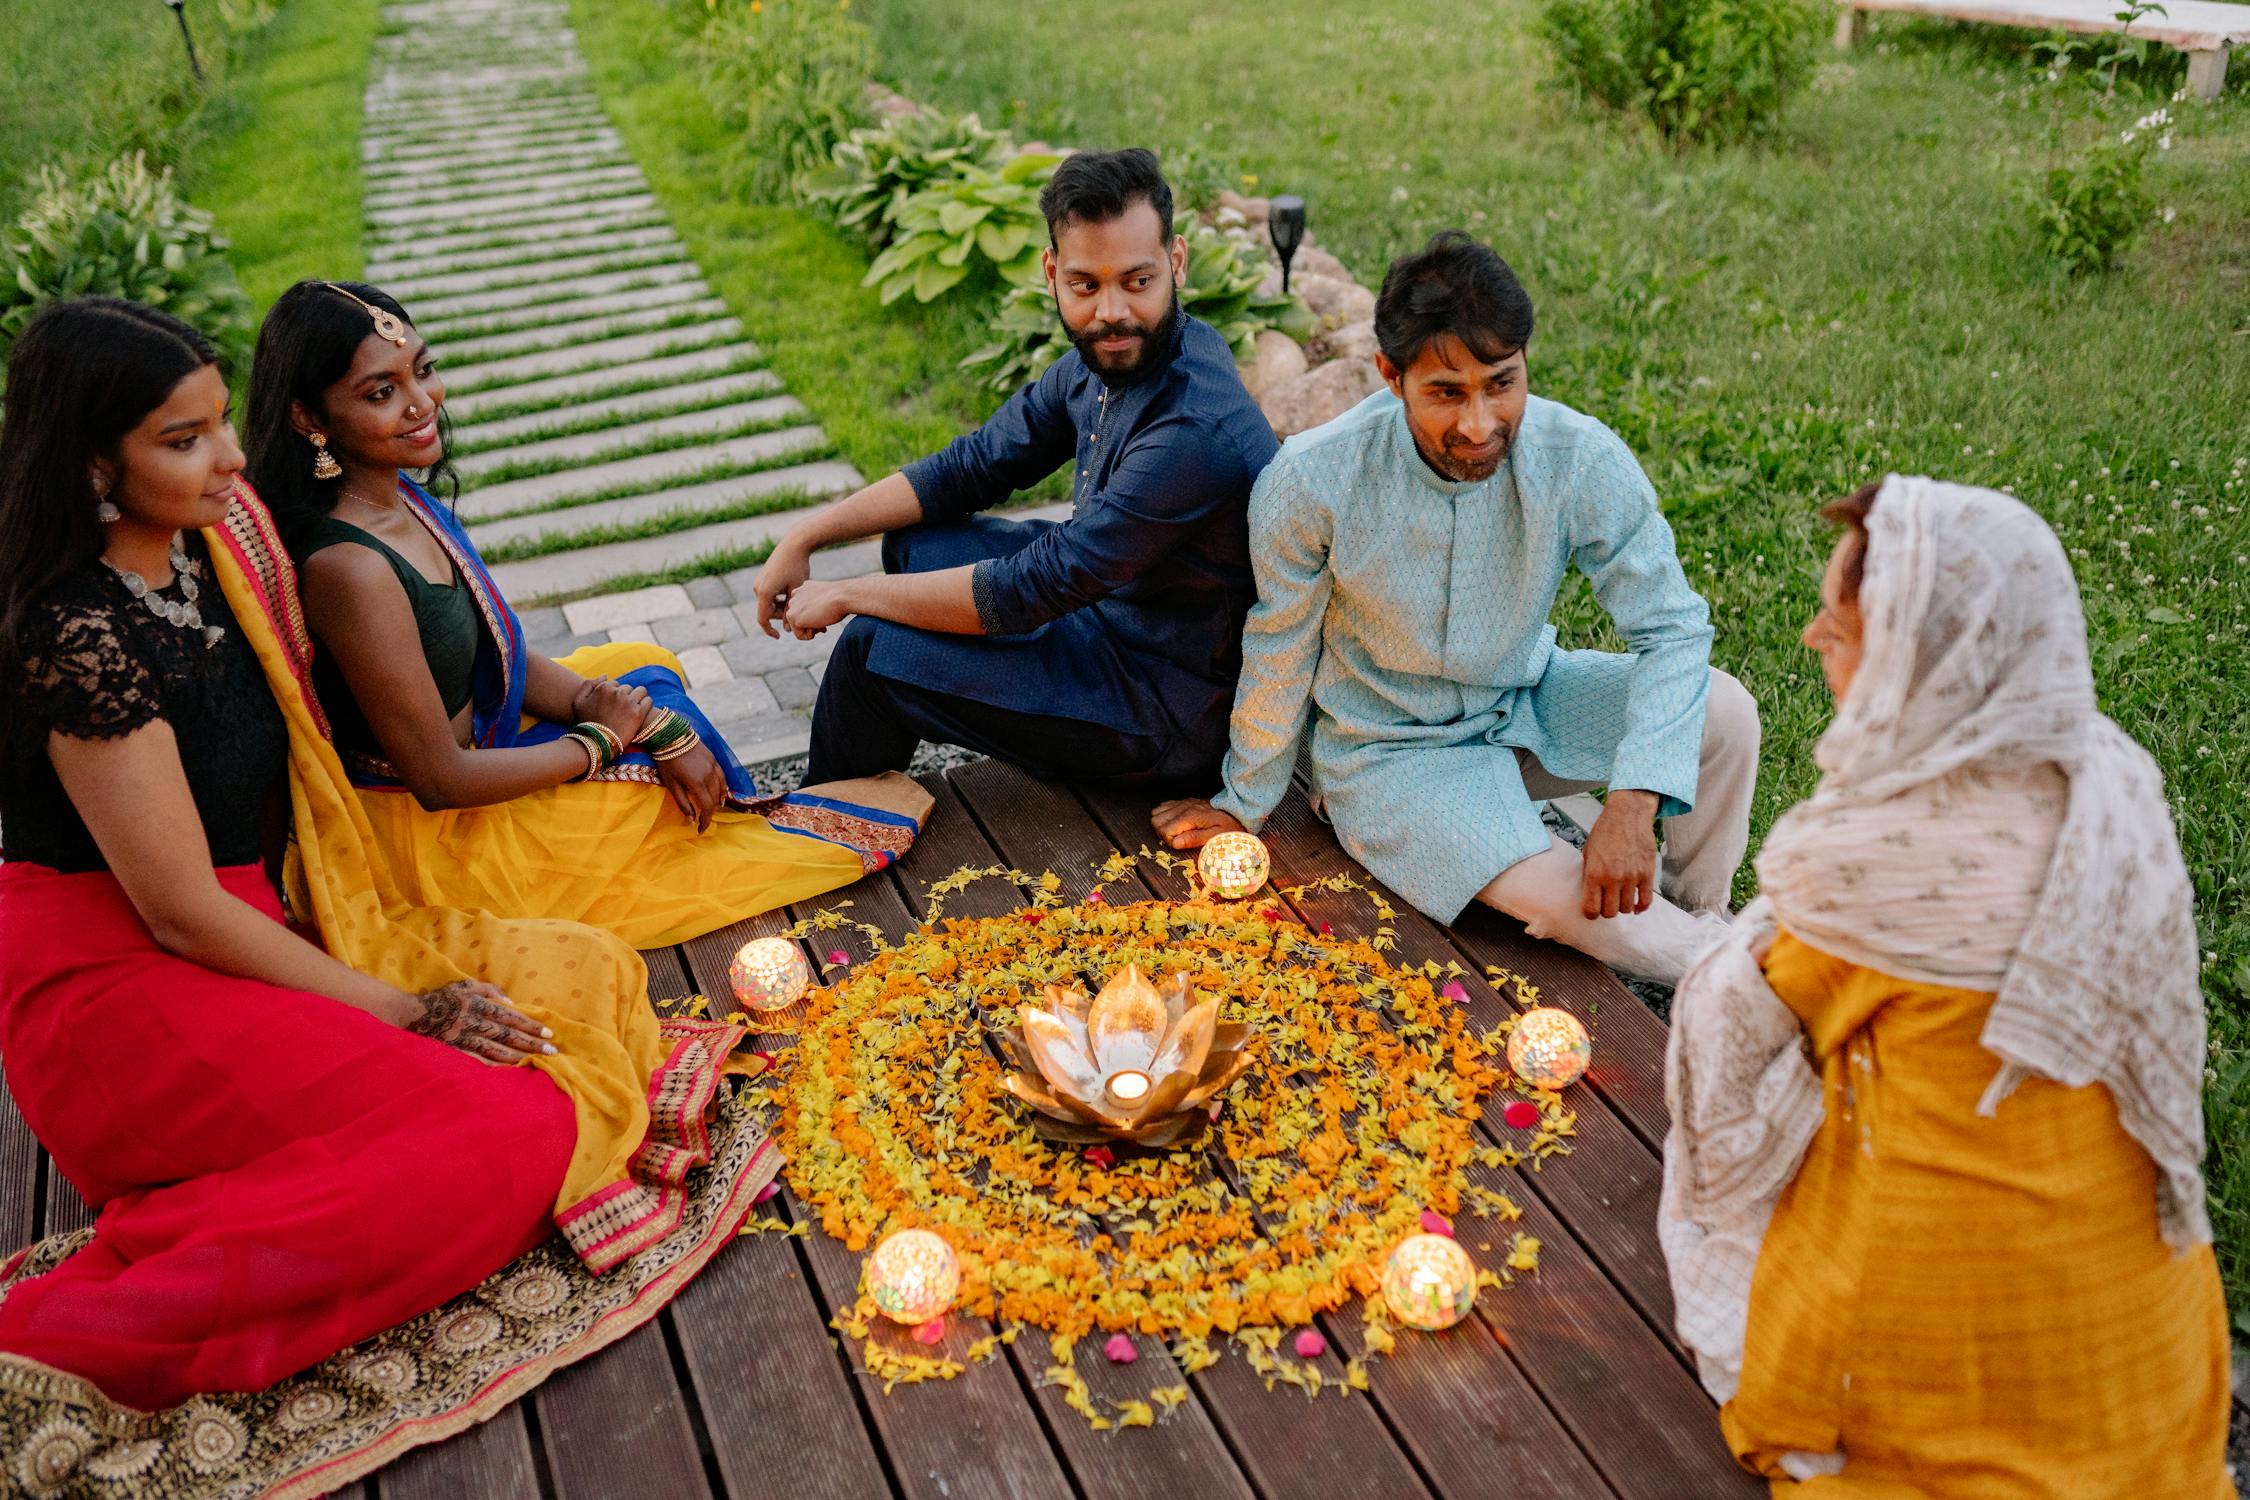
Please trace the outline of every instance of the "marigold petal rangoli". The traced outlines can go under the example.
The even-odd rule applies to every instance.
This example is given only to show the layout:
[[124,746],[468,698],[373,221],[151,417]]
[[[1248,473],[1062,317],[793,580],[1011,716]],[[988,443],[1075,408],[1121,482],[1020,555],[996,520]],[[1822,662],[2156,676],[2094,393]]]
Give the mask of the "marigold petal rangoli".
[[[1272,1352],[1282,1333],[1361,1296],[1375,1332],[1384,1318],[1379,1290],[1390,1253],[1428,1210],[1514,1219],[1506,1197],[1466,1182],[1465,1168],[1497,1155],[1473,1133],[1488,1093],[1514,1084],[1501,1065],[1504,1034],[1475,1035],[1437,968],[1395,968],[1372,941],[1325,934],[1236,905],[1168,902],[1057,904],[1052,885],[998,870],[965,872],[932,888],[940,895],[991,875],[1034,890],[1037,906],[999,918],[945,919],[875,953],[809,996],[796,1045],[766,1080],[790,1187],[830,1235],[857,1253],[901,1228],[936,1231],[959,1259],[958,1311],[1047,1331],[1062,1347],[1095,1333],[1159,1336],[1184,1366],[1214,1331],[1238,1342],[1268,1380],[1310,1386]],[[1209,1102],[1216,1118],[1186,1144],[1162,1150],[1115,1142],[1105,1151],[1041,1138],[1037,1110],[1008,1089],[1027,1011],[1047,1008],[1047,985],[1091,995],[1130,964],[1161,990],[1185,981],[1188,1005],[1215,999],[1219,1032],[1243,1035],[1248,1067]],[[1562,1151],[1568,1116],[1551,1104],[1562,1124],[1530,1144],[1531,1156]],[[866,1317],[846,1309],[838,1325],[856,1331]]]

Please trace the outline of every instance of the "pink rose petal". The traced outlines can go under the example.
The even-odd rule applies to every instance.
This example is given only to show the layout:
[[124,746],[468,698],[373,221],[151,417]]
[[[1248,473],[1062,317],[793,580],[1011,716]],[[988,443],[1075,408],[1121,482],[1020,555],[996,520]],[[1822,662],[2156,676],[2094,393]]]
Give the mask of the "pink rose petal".
[[1137,1350],[1133,1341],[1128,1335],[1120,1333],[1111,1336],[1104,1344],[1104,1354],[1111,1362],[1121,1364],[1131,1364],[1137,1361]]
[[1115,1155],[1108,1147],[1096,1145],[1084,1152],[1085,1159],[1094,1166],[1106,1170],[1115,1164]]
[[770,1181],[754,1195],[753,1204],[763,1204],[778,1196],[782,1190],[778,1181]]
[[1106,899],[1105,892],[1098,888],[1089,892],[1085,899],[1089,903],[1103,903]]
[[934,1345],[942,1342],[945,1336],[945,1321],[942,1316],[926,1322],[915,1327],[912,1335],[916,1342],[925,1345]]
[[1295,1353],[1302,1359],[1317,1359],[1327,1351],[1327,1345],[1325,1339],[1316,1329],[1306,1328],[1297,1334],[1293,1345]]
[[1432,1210],[1425,1208],[1420,1213],[1418,1221],[1421,1229],[1425,1232],[1450,1238],[1453,1234],[1453,1226],[1450,1220]]
[[848,953],[844,950],[839,949],[830,951],[827,962],[834,965],[848,965],[850,961]]
[[1447,982],[1440,992],[1441,996],[1450,1001],[1461,1004],[1468,1004],[1470,997],[1465,987],[1457,980]]
[[1261,910],[1261,915],[1265,921],[1278,923],[1283,920],[1282,912],[1274,908],[1268,907]]
[[1529,1129],[1535,1126],[1540,1119],[1538,1107],[1528,1100],[1516,1100],[1508,1103],[1503,1112],[1505,1123],[1512,1128]]
[[1323,938],[1328,938],[1333,936],[1332,925],[1324,921],[1319,924],[1318,931]]

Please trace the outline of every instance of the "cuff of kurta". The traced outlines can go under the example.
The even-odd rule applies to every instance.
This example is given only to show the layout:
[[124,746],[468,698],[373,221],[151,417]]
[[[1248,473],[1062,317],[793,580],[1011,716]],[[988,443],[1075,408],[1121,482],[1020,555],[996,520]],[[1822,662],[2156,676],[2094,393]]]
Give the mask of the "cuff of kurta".
[[1255,809],[1237,795],[1229,788],[1222,791],[1210,800],[1213,808],[1234,818],[1248,831],[1256,833],[1271,814],[1272,808]]
[[923,520],[945,519],[950,512],[944,475],[946,467],[942,453],[929,455],[905,465],[900,471],[913,490],[921,507]]
[[1021,627],[1012,627],[1006,617],[1004,594],[998,575],[999,559],[987,559],[973,564],[971,571],[972,599],[982,628],[988,636],[997,636],[1021,633]]
[[1655,793],[1659,798],[1658,818],[1680,817],[1693,809],[1698,786],[1693,778],[1682,782],[1675,770],[1652,768],[1643,763],[1622,760],[1614,765],[1606,785],[1609,790],[1641,790]]

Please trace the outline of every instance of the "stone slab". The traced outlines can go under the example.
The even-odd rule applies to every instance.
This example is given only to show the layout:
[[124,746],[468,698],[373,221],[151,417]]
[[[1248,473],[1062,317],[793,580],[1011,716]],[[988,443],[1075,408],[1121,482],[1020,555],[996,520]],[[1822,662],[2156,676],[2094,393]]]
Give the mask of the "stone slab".
[[[646,527],[661,523],[673,525],[741,507],[746,503],[793,492],[815,495],[840,493],[857,482],[857,471],[839,461],[777,467],[728,478],[470,524],[471,540],[482,550],[498,550],[502,545],[582,537],[594,531]],[[793,507],[741,520],[738,524],[766,523],[755,540],[775,539],[810,508]]]
[[744,635],[720,645],[721,650],[738,676],[763,676],[792,668],[804,669],[826,661],[832,649],[835,632],[831,631],[808,641],[801,641],[777,626],[778,636],[769,639],[755,624],[755,604],[745,602],[735,605],[735,611],[744,628]]
[[515,406],[525,402],[598,397],[607,392],[648,382],[670,382],[724,373],[732,366],[761,358],[759,346],[745,340],[682,353],[493,389],[487,392],[465,393],[447,400],[458,418],[472,417],[476,412]]
[[580,148],[565,153],[553,150],[527,159],[516,153],[455,164],[418,162],[364,174],[363,208],[402,206],[437,195],[460,197],[512,186],[548,182],[592,182],[640,173],[631,155],[621,147]]
[[567,618],[559,608],[547,607],[519,612],[519,625],[526,643],[535,643],[557,639],[571,633]]
[[[682,480],[720,466],[763,464],[826,444],[825,434],[816,426],[802,425],[775,431],[609,461],[525,479],[504,481],[464,491],[457,504],[457,514],[492,519],[605,491],[633,487],[632,499],[646,499],[668,481]],[[563,513],[550,510],[544,514],[550,519]]]
[[625,420],[649,413],[660,414],[731,402],[773,391],[782,383],[772,371],[760,369],[668,386],[482,423],[457,424],[453,434],[457,449],[480,449],[536,439],[566,427],[603,418]]
[[716,724],[779,714],[782,710],[771,692],[759,678],[732,675],[711,684],[707,689],[699,687],[695,694],[697,706]]
[[560,203],[545,203],[509,212],[483,213],[468,212],[425,222],[408,222],[387,226],[369,225],[363,238],[370,251],[386,250],[399,244],[423,240],[433,233],[452,233],[470,227],[492,234],[541,226],[553,226],[556,233],[569,232],[590,217],[656,209],[656,199],[647,192],[627,192],[604,197]]
[[676,652],[692,648],[714,648],[741,635],[742,627],[730,605],[716,608],[699,608],[692,614],[671,617],[655,624],[657,642]]
[[509,150],[480,151],[455,157],[415,157],[363,162],[362,175],[366,184],[387,187],[419,181],[451,180],[510,170],[523,170],[546,167],[565,168],[577,165],[602,166],[630,158],[615,130],[591,132],[585,140],[561,139],[520,146]]
[[436,211],[423,217],[447,217],[489,206],[527,206],[536,202],[570,202],[593,196],[613,195],[629,186],[639,188],[646,182],[637,165],[630,162],[584,170],[497,173],[489,180],[367,193],[362,206],[376,223],[402,222],[385,216],[398,209],[426,209]]
[[[803,668],[787,668],[767,674],[763,679],[783,709],[809,710],[817,699],[818,685],[809,671]],[[833,636],[833,631],[818,639],[826,640]]]
[[368,210],[365,217],[368,226],[399,233],[427,223],[488,222],[513,215],[646,194],[637,171],[629,181],[592,183],[578,187],[531,191],[506,191],[448,201],[422,203]]
[[768,537],[761,518],[749,518],[626,541],[609,543],[495,566],[491,570],[505,597],[529,601],[553,596],[594,593],[617,578],[691,566],[762,543]]
[[701,274],[681,251],[662,245],[603,250],[530,261],[521,261],[469,271],[391,278],[386,288],[401,300],[483,293],[522,287],[539,289],[533,300],[577,293],[571,282],[582,277],[669,265],[687,266],[689,275]]
[[718,651],[710,645],[680,649],[675,653],[689,687],[699,693],[705,688],[732,681],[733,674]]
[[641,643],[656,644],[655,626],[652,622],[636,621],[614,627],[608,633],[608,640],[612,643]]
[[469,392],[521,384],[545,377],[613,367],[739,339],[742,329],[739,321],[729,318],[586,342],[555,349],[455,367],[447,371],[447,383]]
[[699,269],[692,261],[683,260],[648,266],[628,266],[608,271],[543,282],[484,289],[439,296],[417,296],[413,307],[418,317],[437,319],[539,306],[556,298],[573,299],[650,287],[690,283],[701,286]]
[[652,206],[580,219],[565,226],[546,224],[496,229],[472,227],[438,234],[417,235],[372,248],[369,264],[393,267],[395,261],[434,260],[458,254],[521,251],[554,244],[558,235],[590,237],[649,229],[669,229],[669,223],[660,210]]
[[633,332],[643,332],[684,323],[689,319],[708,319],[726,314],[727,304],[714,296],[670,307],[643,308],[451,340],[446,354],[465,365],[508,356],[584,344]]
[[514,154],[615,142],[619,137],[613,126],[603,122],[553,127],[532,127],[506,132],[485,132],[467,146],[458,141],[425,143],[402,140],[363,139],[361,154],[363,167],[374,168],[418,164],[446,168],[507,159]]
[[784,712],[757,720],[715,725],[739,761],[747,767],[785,758],[804,755],[809,751],[810,721],[790,713]]
[[610,122],[597,104],[582,96],[551,103],[526,99],[512,99],[505,108],[477,116],[414,120],[403,104],[386,116],[368,118],[362,147],[386,156],[426,147],[460,155],[505,146],[536,135],[606,128]]
[[[575,234],[562,241],[485,246],[483,250],[458,250],[391,263],[370,263],[366,279],[380,283],[402,277],[442,277],[458,270],[487,270],[495,265],[519,265],[524,261],[546,261],[571,254],[604,254],[613,250],[687,250],[669,225],[635,225],[596,234]],[[689,301],[712,294],[699,277],[668,291],[650,286],[605,297],[571,297],[568,282],[551,297],[515,308],[469,308],[444,319],[423,318],[423,324],[473,328],[491,323],[496,328],[526,328],[604,313],[623,313],[631,308],[651,308],[661,301]]]
[[688,437],[714,438],[739,429],[807,416],[806,409],[795,397],[783,394],[646,420],[588,432],[479,451],[455,460],[455,469],[465,478],[473,478],[509,464],[567,460],[591,465],[613,455],[629,453],[653,443]]
[[[676,584],[665,584],[595,599],[581,600],[560,607],[571,629],[581,634],[613,630],[619,626],[692,613],[693,606],[684,589]],[[515,598],[518,591],[503,587],[504,597]]]
[[685,584],[690,597],[697,605],[699,612],[714,610],[727,611],[731,615],[732,595],[720,578],[712,576],[689,579]]

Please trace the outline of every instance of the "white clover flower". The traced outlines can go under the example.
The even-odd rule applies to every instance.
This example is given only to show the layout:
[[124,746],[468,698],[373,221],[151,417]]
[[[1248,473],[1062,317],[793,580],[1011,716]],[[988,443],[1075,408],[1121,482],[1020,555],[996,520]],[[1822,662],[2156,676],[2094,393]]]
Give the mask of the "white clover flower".
[[2168,151],[2172,144],[2172,134],[2168,131],[2158,137],[2158,148],[2162,151]]
[[2162,223],[2169,224],[2175,221],[2176,215],[2176,209],[2168,206],[2162,209],[2160,216]]

